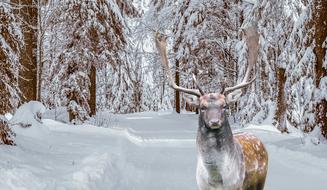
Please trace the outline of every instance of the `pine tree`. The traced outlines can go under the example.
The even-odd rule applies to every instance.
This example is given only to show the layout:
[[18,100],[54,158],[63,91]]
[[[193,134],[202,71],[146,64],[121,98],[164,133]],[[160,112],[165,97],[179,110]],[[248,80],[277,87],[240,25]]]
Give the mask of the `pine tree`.
[[327,97],[326,93],[327,85],[327,44],[327,22],[326,24],[327,18],[327,1],[323,0],[314,0],[313,3],[314,8],[313,11],[313,23],[315,30],[314,36],[315,44],[314,52],[316,56],[315,71],[315,75],[316,79],[315,82],[316,88],[320,90],[320,94],[318,100],[315,112],[316,121],[317,125],[321,127],[322,134],[327,138]]
[[[176,2],[181,3],[181,1],[173,0],[154,0],[151,5],[149,13],[145,16],[150,18],[151,19],[147,19],[147,24],[151,27],[158,31],[165,33],[165,31],[173,29],[173,23],[171,23],[171,20],[175,18],[176,13],[175,8],[176,10],[176,5],[175,7]],[[175,70],[174,75],[175,82],[177,85],[181,85],[180,81],[180,61],[176,59],[172,59],[171,63],[174,63],[174,67],[171,69]],[[175,90],[174,93],[174,106],[176,113],[180,113],[181,111],[181,103],[180,92]],[[188,4],[189,0],[182,3],[184,4]],[[173,10],[175,11],[170,11]],[[157,19],[152,19],[155,18]]]
[[286,123],[286,109],[287,111],[285,96],[285,81],[286,83],[285,69],[281,68],[277,68],[276,71],[277,81],[277,90],[278,90],[277,94],[276,105],[275,118],[274,118],[276,122],[277,128],[283,132],[287,132]]
[[22,23],[22,29],[24,38],[24,42],[25,46],[20,52],[21,53],[20,60],[22,66],[19,72],[20,77],[18,83],[21,91],[22,97],[22,103],[28,101],[37,99],[37,28],[38,14],[38,10],[37,6],[38,4],[37,0],[11,0],[11,3],[16,6],[15,10],[15,14],[19,16]]
[[[176,65],[176,69],[179,69],[180,73],[188,73],[181,76],[181,86],[186,86],[190,87],[194,86],[190,73],[194,73],[197,77],[203,88],[208,92],[219,92],[222,88],[223,85],[233,85],[235,78],[235,73],[234,68],[236,64],[236,57],[234,53],[234,47],[236,44],[238,29],[238,20],[235,16],[236,7],[234,2],[224,1],[203,0],[199,1],[190,0],[186,1],[179,1],[177,8],[176,16],[174,20],[173,30],[174,40],[173,45],[174,57]],[[224,83],[227,80],[228,84]]]
[[10,4],[5,2],[1,2],[0,5],[0,55],[0,110],[0,114],[11,112],[17,107],[20,100],[20,90],[18,85],[19,73],[18,73],[21,68],[20,61],[20,52],[22,49],[24,44],[22,31],[20,25],[17,21],[17,15],[14,13]]
[[17,15],[15,15],[9,2],[0,2],[0,77],[1,75],[0,82],[0,144],[13,144],[14,134],[10,129],[6,120],[1,115],[6,113],[11,112],[17,107],[20,100],[20,91],[18,85],[18,81],[20,65],[20,51],[23,47],[23,36],[20,25],[17,21]]
[[6,120],[0,117],[0,145],[3,144],[9,145],[13,145],[15,144],[14,141],[15,133],[9,128],[8,123]]
[[[126,43],[126,39],[124,29],[127,28],[123,15],[135,14],[136,12],[129,1],[122,0],[115,2],[106,0],[81,2],[72,0],[57,3],[59,10],[54,7],[53,12],[57,19],[51,22],[51,35],[46,38],[59,46],[49,48],[55,48],[55,51],[47,49],[45,54],[53,59],[47,61],[45,68],[50,68],[50,72],[47,75],[48,79],[54,83],[47,90],[48,97],[44,97],[50,104],[58,106],[56,102],[52,103],[50,96],[55,96],[56,92],[61,94],[57,98],[63,105],[68,106],[68,109],[71,121],[80,122],[95,114],[96,110],[97,68],[105,68],[108,63],[116,69],[121,63],[122,57],[121,53]],[[57,37],[57,39],[52,39],[52,35]]]

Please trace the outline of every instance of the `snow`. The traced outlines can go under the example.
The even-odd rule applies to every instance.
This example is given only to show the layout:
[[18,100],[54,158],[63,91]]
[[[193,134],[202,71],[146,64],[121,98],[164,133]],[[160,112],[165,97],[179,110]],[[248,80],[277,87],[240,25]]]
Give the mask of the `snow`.
[[19,107],[14,115],[13,115],[11,119],[9,114],[5,114],[7,115],[6,119],[10,119],[9,122],[12,126],[14,132],[19,133],[20,133],[24,136],[28,136],[38,138],[42,137],[41,138],[45,135],[50,132],[46,125],[42,125],[42,121],[39,119],[41,119],[43,114],[46,110],[45,106],[40,102],[36,101],[31,101],[29,102],[24,104]]
[[39,121],[37,114],[38,115],[39,113],[41,118],[43,114],[46,110],[45,106],[40,102],[36,101],[31,101],[29,102],[24,104],[19,107],[16,112],[14,116],[11,118],[10,123],[12,124],[16,124],[21,123],[33,125],[38,125],[42,122]]
[[257,5],[257,1],[255,0],[244,0],[244,1],[252,4]]
[[[195,141],[197,126],[197,115],[191,114],[180,114],[165,112],[158,113],[154,112],[145,112],[136,114],[116,115],[117,123],[114,127],[96,127],[89,124],[79,125],[71,125],[58,122],[51,119],[43,119],[41,126],[49,129],[49,133],[39,133],[43,137],[25,135],[26,131],[31,129],[17,130],[16,146],[0,146],[0,189],[9,190],[19,189],[48,190],[71,190],[106,189],[124,190],[128,189],[141,190],[153,189],[160,190],[188,189],[193,190],[197,189],[195,177],[196,159]],[[325,143],[317,146],[312,144],[302,145],[299,136],[281,134],[270,125],[266,123],[261,125],[250,125],[236,131],[244,131],[253,133],[262,139],[269,153],[269,165],[268,176],[265,189],[270,190],[296,189],[300,190],[315,189],[324,189],[327,172],[327,147]]]
[[12,119],[13,115],[9,113],[6,113],[4,116],[8,121]]

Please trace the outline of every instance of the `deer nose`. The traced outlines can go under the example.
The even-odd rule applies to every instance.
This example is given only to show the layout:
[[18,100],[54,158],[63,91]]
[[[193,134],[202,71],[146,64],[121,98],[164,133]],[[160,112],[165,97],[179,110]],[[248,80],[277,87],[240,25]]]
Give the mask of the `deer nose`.
[[218,119],[211,119],[209,122],[209,126],[220,126],[221,124],[220,120]]

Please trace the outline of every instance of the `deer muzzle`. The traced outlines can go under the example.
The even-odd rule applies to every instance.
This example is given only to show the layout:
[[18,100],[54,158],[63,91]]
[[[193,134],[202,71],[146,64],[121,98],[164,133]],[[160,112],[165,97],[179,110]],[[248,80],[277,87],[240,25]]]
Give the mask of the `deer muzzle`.
[[207,125],[212,129],[217,129],[221,127],[223,122],[223,120],[221,110],[217,109],[209,109],[207,114],[207,118],[208,120]]
[[216,129],[220,127],[221,126],[221,122],[217,119],[213,119],[209,121],[209,127],[213,129]]

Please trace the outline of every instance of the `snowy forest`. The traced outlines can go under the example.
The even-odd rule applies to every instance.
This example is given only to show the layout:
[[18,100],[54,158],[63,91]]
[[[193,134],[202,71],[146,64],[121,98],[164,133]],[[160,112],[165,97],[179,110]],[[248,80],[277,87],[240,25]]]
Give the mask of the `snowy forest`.
[[[195,177],[196,135],[200,109],[189,102],[197,98],[171,88],[167,69],[171,71],[173,81],[179,86],[195,90],[199,85],[205,93],[218,93],[229,87],[239,84],[247,73],[250,52],[245,33],[249,26],[256,26],[259,42],[257,56],[251,74],[255,79],[242,91],[238,100],[228,105],[227,115],[233,129],[253,133],[262,139],[268,151],[269,165],[265,189],[322,189],[327,186],[323,180],[327,175],[327,0],[0,0],[0,180],[0,189],[197,189]],[[166,36],[169,68],[164,68],[156,41],[158,33]],[[302,177],[304,182],[295,185]],[[149,159],[142,166],[143,159]],[[305,181],[315,184],[308,186]]]

